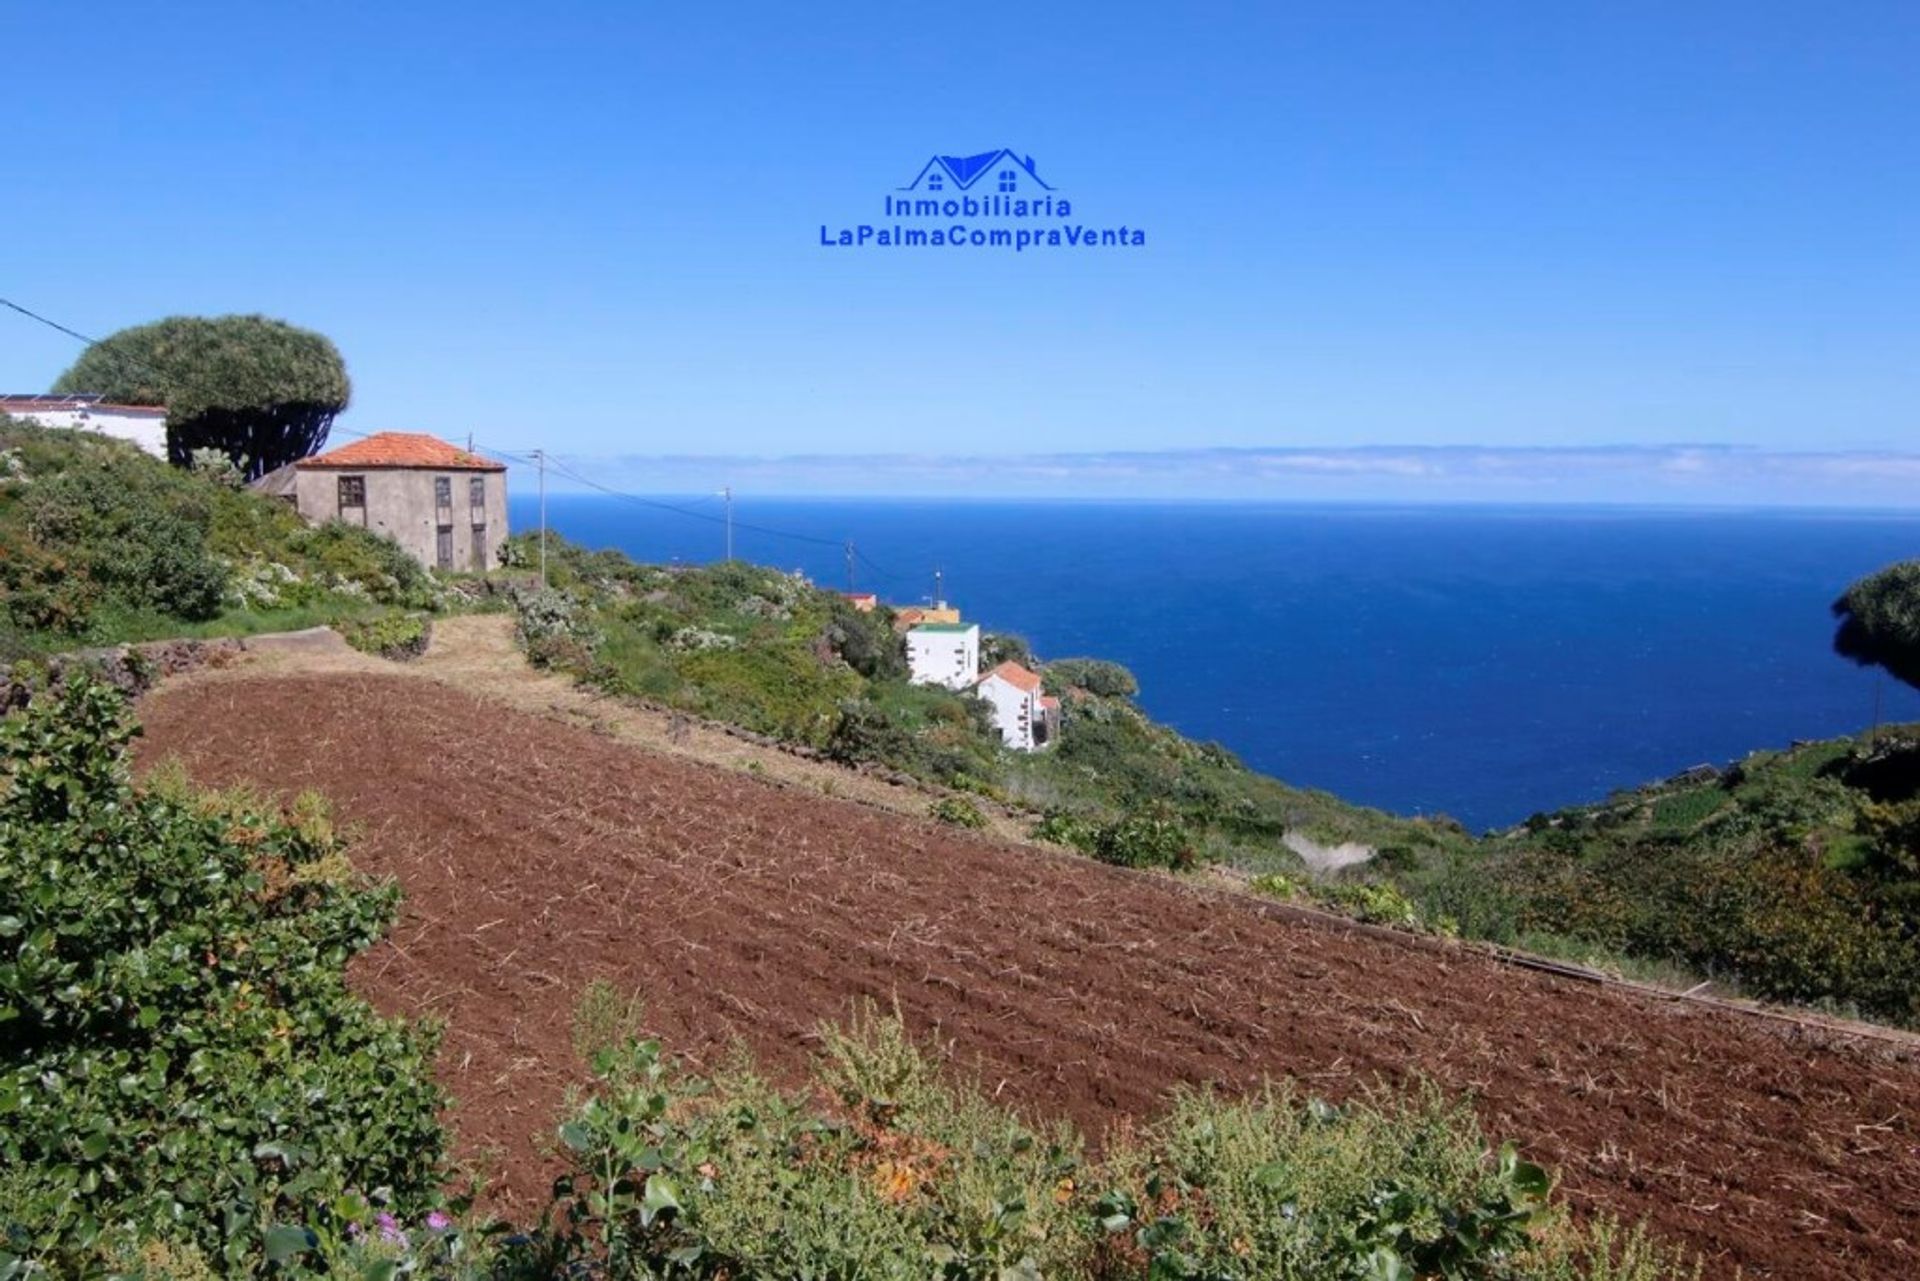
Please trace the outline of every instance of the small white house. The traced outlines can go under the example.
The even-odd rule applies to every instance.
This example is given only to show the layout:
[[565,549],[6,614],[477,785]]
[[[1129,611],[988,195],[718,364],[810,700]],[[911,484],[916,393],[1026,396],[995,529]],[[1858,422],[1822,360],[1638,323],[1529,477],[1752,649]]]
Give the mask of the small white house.
[[165,407],[156,406],[124,405],[105,402],[103,396],[86,394],[64,395],[31,394],[27,395],[0,395],[0,413],[47,427],[92,431],[132,443],[146,452],[164,459],[168,456]]
[[1059,700],[1043,693],[1042,678],[1017,662],[1006,661],[979,677],[974,691],[992,707],[995,725],[1007,747],[1020,751],[1033,751],[1047,746],[1058,736]]
[[905,634],[910,681],[916,684],[932,684],[955,690],[965,689],[975,682],[979,666],[980,634],[978,624],[948,623],[924,623],[913,627]]

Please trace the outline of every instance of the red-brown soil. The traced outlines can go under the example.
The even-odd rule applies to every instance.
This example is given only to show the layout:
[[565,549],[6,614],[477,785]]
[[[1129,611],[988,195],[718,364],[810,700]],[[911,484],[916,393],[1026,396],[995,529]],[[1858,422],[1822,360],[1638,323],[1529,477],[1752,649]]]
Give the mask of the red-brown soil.
[[512,1208],[535,1205],[551,1172],[544,1156],[566,1086],[580,1078],[568,1029],[581,988],[597,977],[644,995],[650,1031],[709,1063],[741,1039],[776,1073],[795,1074],[810,1051],[810,1029],[864,997],[897,1003],[914,1028],[948,1037],[988,1086],[1032,1112],[1069,1116],[1095,1135],[1117,1117],[1150,1115],[1176,1082],[1242,1084],[1284,1074],[1329,1097],[1422,1074],[1473,1096],[1487,1126],[1558,1169],[1575,1204],[1637,1219],[1708,1253],[1708,1275],[1883,1278],[1920,1276],[1920,1067],[1896,1054],[1747,1017],[1505,967],[1472,952],[1440,953],[1329,926],[1275,919],[1236,899],[942,828],[654,755],[433,683],[401,676],[229,676],[164,688],[145,702],[145,762],[178,755],[198,782],[320,789],[361,833],[355,861],[405,887],[403,917],[388,939],[356,963],[355,982],[383,1008],[447,1021],[441,1068],[461,1153],[492,1158]]

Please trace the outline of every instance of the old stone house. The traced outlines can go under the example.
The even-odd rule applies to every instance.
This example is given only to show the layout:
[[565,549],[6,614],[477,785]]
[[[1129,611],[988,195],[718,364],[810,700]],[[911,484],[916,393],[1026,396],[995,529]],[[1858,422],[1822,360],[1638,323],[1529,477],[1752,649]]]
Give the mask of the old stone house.
[[262,478],[257,487],[291,502],[303,517],[313,523],[341,520],[390,536],[426,567],[479,573],[493,566],[507,533],[506,466],[423,433],[381,432],[328,452],[297,461]]

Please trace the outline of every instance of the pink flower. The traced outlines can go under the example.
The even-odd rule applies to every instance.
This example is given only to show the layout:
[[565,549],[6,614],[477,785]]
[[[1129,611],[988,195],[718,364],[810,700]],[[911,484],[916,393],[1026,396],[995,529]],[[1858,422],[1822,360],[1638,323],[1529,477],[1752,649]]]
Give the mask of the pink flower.
[[435,1232],[443,1232],[452,1226],[452,1219],[442,1211],[434,1210],[427,1217],[426,1221],[428,1228]]
[[397,1221],[391,1213],[382,1211],[377,1217],[376,1221],[382,1240],[389,1243],[405,1244],[405,1235],[400,1229]]

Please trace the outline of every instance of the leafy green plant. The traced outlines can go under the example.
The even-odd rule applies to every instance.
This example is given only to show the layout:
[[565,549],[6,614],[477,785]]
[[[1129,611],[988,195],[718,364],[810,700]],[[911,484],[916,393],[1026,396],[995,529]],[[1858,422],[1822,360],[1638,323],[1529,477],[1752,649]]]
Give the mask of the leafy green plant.
[[1100,861],[1128,867],[1185,870],[1197,863],[1197,851],[1191,834],[1166,808],[1156,807],[1137,812],[1102,826],[1094,833],[1091,852]]
[[1423,922],[1419,908],[1392,883],[1372,881],[1336,882],[1322,887],[1317,895],[1320,899],[1345,911],[1363,922],[1414,929],[1420,928]]
[[428,1076],[432,1037],[375,1013],[345,987],[343,965],[390,921],[394,893],[358,884],[319,803],[305,798],[288,811],[244,796],[198,797],[177,783],[136,789],[129,783],[126,747],[136,732],[117,693],[81,675],[0,724],[0,1168],[26,1173],[0,1228],[0,1273],[24,1259],[65,1260],[53,1271],[74,1270],[123,1229],[198,1249],[228,1269],[252,1264],[268,1227],[289,1209],[356,1189],[388,1189],[397,1210],[428,1205],[439,1177],[438,1094]]
[[929,806],[929,815],[936,820],[949,825],[970,829],[984,829],[988,824],[986,817],[976,805],[965,797],[950,796],[938,799]]
[[349,644],[360,651],[396,661],[403,661],[418,657],[425,652],[431,638],[431,621],[424,616],[413,614],[387,613],[366,619],[345,621],[337,628]]
[[1430,1091],[1407,1100],[1378,1095],[1363,1106],[1343,1108],[1296,1096],[1288,1087],[1272,1087],[1254,1098],[1234,1103],[1206,1093],[1181,1093],[1167,1119],[1110,1158],[1116,1176],[1096,1205],[1104,1229],[1131,1246],[1132,1275],[1199,1281],[1221,1278],[1466,1277],[1512,1275],[1505,1270],[1533,1248],[1534,1232],[1547,1218],[1550,1182],[1544,1170],[1521,1160],[1510,1145],[1490,1156],[1468,1109]]

